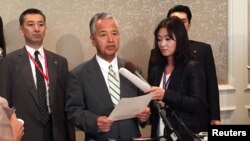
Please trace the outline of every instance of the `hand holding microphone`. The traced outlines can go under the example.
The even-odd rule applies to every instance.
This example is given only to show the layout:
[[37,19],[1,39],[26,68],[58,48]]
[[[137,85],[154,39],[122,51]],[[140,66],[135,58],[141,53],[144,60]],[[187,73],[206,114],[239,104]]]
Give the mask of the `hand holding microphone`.
[[147,93],[153,93],[154,95],[153,100],[161,101],[163,98],[165,91],[165,89],[158,87],[150,86],[150,85],[144,78],[137,70],[134,64],[130,62],[127,61],[124,66],[125,66],[126,69],[122,68],[119,70],[120,74],[121,74],[129,80],[136,86],[144,92]]
[[141,90],[144,91],[149,91],[151,87],[148,83],[144,81],[139,78],[134,74],[131,73],[131,72],[124,68],[120,68],[119,71],[119,73],[129,80],[131,82],[137,87]]
[[[163,112],[161,108],[161,104],[157,101],[155,100],[162,100],[165,92],[165,89],[158,87],[151,87],[148,83],[140,74],[136,69],[136,67],[131,63],[126,61],[125,66],[128,69],[122,68],[119,69],[119,73],[129,80],[130,81],[136,86],[143,91],[146,92],[154,93],[153,101],[154,99],[154,105],[157,109],[159,114],[162,118],[165,125],[171,132],[170,136],[165,138],[174,141],[180,141],[182,140],[178,132],[174,129],[169,121]],[[127,71],[130,70],[131,72]],[[130,73],[133,72],[134,74]]]

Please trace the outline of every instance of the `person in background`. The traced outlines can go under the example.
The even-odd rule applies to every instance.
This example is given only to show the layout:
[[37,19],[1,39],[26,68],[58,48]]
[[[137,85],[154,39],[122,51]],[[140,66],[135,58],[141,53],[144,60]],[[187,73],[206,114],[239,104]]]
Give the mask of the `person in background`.
[[[8,103],[5,98],[0,97],[0,141],[20,141],[24,133],[24,130],[23,123],[19,122],[17,118],[15,113],[8,107]],[[6,54],[5,42],[3,30],[3,24],[1,16],[0,17],[0,60],[0,65],[2,60],[5,56]]]
[[0,70],[0,95],[7,99],[10,108],[15,107],[17,117],[21,118],[24,122],[25,133],[21,141],[75,141],[75,134],[73,126],[70,125],[66,117],[65,108],[65,102],[68,73],[68,66],[67,61],[65,58],[44,49],[43,42],[46,29],[46,17],[39,9],[31,8],[22,12],[19,18],[20,28],[19,26],[20,32],[25,39],[25,43],[24,47],[6,55],[2,62]]
[[[194,140],[193,134],[203,131],[207,131],[208,121],[208,115],[207,111],[205,87],[206,85],[205,74],[199,62],[192,60],[193,58],[192,52],[189,43],[187,32],[181,19],[177,17],[170,17],[162,20],[158,25],[154,33],[155,47],[155,54],[152,56],[157,64],[149,73],[148,81],[152,87],[147,93],[153,93],[154,95],[153,100],[155,101],[151,103],[151,122],[152,126],[151,135],[153,137],[163,136],[167,138],[171,137],[171,130],[164,125],[162,119],[159,115],[158,110],[155,106],[159,101],[165,113],[165,115],[174,129],[176,129],[178,133],[184,141],[189,141]],[[190,135],[189,129],[192,133]]]
[[[210,116],[209,120],[211,125],[219,125],[220,123],[220,109],[219,96],[219,92],[217,78],[215,64],[213,55],[211,47],[209,44],[204,43],[192,40],[190,40],[190,46],[195,56],[195,60],[196,60],[201,63],[203,70],[204,68],[206,79],[206,93],[209,115]],[[187,31],[191,28],[191,24],[192,14],[188,6],[180,5],[176,5],[168,11],[167,17],[177,16],[178,17],[182,20],[184,24]],[[152,69],[156,64],[153,57],[152,57],[156,50],[152,49],[149,61],[148,68],[148,75]]]
[[15,112],[11,110],[8,106],[8,104],[7,100],[1,97],[0,98],[0,140],[3,141],[21,141],[21,139],[24,133],[24,129],[23,124],[25,123],[18,121],[21,119],[17,119]]
[[0,58],[1,60],[4,56],[5,58],[6,53],[6,49],[4,36],[3,27],[3,22],[1,16],[0,17]]
[[95,14],[92,18],[89,25],[90,29],[90,37],[92,44],[96,49],[96,55],[90,60],[76,67],[70,74],[66,105],[66,109],[69,120],[77,127],[85,132],[85,141],[100,140],[132,140],[132,138],[141,136],[138,124],[142,124],[146,122],[150,115],[150,110],[147,106],[142,112],[137,114],[135,118],[127,119],[116,121],[111,121],[108,117],[118,103],[121,97],[133,97],[138,96],[138,90],[129,80],[118,74],[118,69],[124,66],[125,61],[117,56],[117,52],[119,48],[120,40],[120,35],[117,23],[114,17],[107,13],[104,12]]

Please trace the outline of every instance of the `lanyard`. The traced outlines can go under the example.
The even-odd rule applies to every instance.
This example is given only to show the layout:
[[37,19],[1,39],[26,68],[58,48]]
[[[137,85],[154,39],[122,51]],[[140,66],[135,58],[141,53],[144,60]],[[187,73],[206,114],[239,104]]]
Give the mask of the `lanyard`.
[[35,66],[44,77],[44,78],[47,82],[48,83],[49,82],[48,71],[48,67],[47,63],[45,51],[44,53],[45,67],[45,69],[46,73],[44,73],[42,69],[39,65],[35,60],[33,56],[27,51],[27,53],[30,59],[31,59]]
[[168,80],[166,80],[167,78],[166,79],[166,74],[167,73],[163,72],[163,88],[166,89],[168,88],[168,85],[170,81],[170,79],[171,73],[169,76]]

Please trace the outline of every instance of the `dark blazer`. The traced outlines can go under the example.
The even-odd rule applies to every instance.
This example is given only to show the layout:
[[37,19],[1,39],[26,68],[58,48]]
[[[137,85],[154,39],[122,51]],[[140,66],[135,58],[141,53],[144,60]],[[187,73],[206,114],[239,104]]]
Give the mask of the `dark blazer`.
[[[205,87],[206,83],[204,71],[201,68],[200,64],[195,61],[190,61],[187,65],[183,65],[175,67],[170,77],[170,81],[167,89],[164,96],[163,101],[171,108],[166,108],[166,115],[170,121],[173,127],[184,137],[188,136],[183,127],[177,120],[178,119],[174,116],[174,112],[180,120],[190,129],[195,133],[206,130],[208,125],[208,115],[207,108],[205,91],[206,91]],[[149,80],[148,78],[149,83],[153,86],[159,86],[163,73],[164,67],[157,66],[153,68],[149,75]],[[158,126],[159,122],[159,115],[157,109],[153,106],[151,106],[151,120],[152,128],[151,133],[152,137],[157,137]]]
[[[43,126],[40,122],[40,113],[38,107],[38,99],[36,89],[29,59],[25,48],[13,52],[7,55],[3,60],[0,71],[0,95],[4,97],[8,100],[10,107],[15,107],[16,111],[17,117],[23,119],[25,123],[24,124],[25,131],[22,141],[43,141]],[[68,73],[68,67],[67,60],[64,58],[51,52],[45,50],[48,65],[49,81],[49,92],[51,109],[52,123],[54,141],[66,141],[75,140],[75,136],[74,129],[67,121],[65,110],[65,101],[66,89]]]
[[[219,94],[217,78],[215,64],[213,55],[211,47],[209,44],[204,43],[196,41],[190,40],[190,45],[196,57],[195,61],[196,60],[201,63],[203,70],[204,68],[206,79],[206,92],[207,102],[209,106],[209,115],[210,119],[208,120],[220,120],[220,111],[219,98]],[[148,74],[149,74],[152,68],[158,64],[155,64],[152,59],[152,54],[154,53],[154,49],[151,50],[151,55],[149,61],[148,70]]]
[[216,71],[214,59],[211,47],[209,44],[204,43],[191,40],[190,43],[191,47],[193,51],[196,55],[196,60],[199,61],[203,68],[205,72],[206,78],[206,90],[207,96],[206,94],[207,100],[207,102],[209,106],[209,110],[210,120],[220,120],[220,113],[219,94],[218,85]]
[[[74,125],[85,132],[85,140],[97,140],[116,139],[129,140],[140,135],[139,127],[137,118],[130,119],[117,121],[113,122],[110,131],[105,133],[99,132],[96,122],[98,117],[104,115],[108,117],[114,108],[107,86],[99,65],[95,57],[89,61],[80,65],[71,72],[70,76],[66,106],[67,115]],[[138,89],[130,82],[124,77],[120,75],[120,92],[121,97],[134,97],[138,95]],[[118,58],[118,68],[124,66],[124,61]]]

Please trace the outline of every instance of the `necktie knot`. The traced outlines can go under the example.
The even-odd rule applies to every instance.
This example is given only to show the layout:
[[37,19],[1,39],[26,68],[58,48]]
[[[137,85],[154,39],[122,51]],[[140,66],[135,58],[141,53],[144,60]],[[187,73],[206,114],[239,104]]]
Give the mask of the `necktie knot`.
[[112,76],[116,78],[116,75],[113,69],[112,65],[110,65],[109,68],[109,74],[110,72]]
[[39,51],[35,51],[34,53],[35,55],[35,59],[38,59],[38,55],[40,54]]

